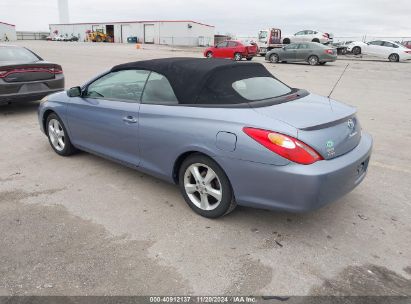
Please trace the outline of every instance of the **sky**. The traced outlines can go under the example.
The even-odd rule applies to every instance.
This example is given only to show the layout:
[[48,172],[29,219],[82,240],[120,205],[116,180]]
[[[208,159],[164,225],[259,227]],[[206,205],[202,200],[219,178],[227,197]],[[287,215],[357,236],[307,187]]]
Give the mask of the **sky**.
[[[217,33],[222,34],[231,33],[240,36],[256,36],[258,30],[272,27],[281,28],[283,33],[290,34],[306,29],[312,29],[332,33],[337,37],[361,36],[398,37],[411,37],[411,0],[256,0],[252,1],[248,0],[69,0],[69,6],[70,22],[95,22],[145,20],[192,20],[214,25]],[[48,31],[48,24],[59,22],[58,17],[57,0],[0,0],[0,21],[15,24],[18,31]]]

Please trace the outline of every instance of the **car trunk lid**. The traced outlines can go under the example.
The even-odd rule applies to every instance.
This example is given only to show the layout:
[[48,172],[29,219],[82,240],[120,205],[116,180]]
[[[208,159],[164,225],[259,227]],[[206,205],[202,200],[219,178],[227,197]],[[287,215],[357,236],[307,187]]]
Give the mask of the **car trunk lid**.
[[314,148],[325,159],[331,159],[347,153],[357,146],[361,138],[361,127],[355,115],[356,111],[355,108],[342,104],[321,96],[311,94],[305,97],[287,102],[271,106],[254,108],[254,110],[261,114],[286,123],[294,127],[298,130],[297,138]]
[[54,79],[56,74],[62,74],[62,69],[60,65],[45,62],[40,62],[25,63],[21,64],[15,63],[10,63],[0,66],[0,77],[6,82],[10,83],[21,82],[25,82],[45,80]]

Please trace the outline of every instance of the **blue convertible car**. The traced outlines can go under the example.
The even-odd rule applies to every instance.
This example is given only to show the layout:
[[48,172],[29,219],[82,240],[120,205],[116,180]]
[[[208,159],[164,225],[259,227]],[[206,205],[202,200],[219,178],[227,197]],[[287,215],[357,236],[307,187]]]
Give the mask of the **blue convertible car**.
[[82,86],[48,96],[42,101],[39,111],[40,125],[55,152],[66,157],[78,149],[102,156],[140,170],[179,185],[184,199],[193,210],[203,216],[213,218],[229,213],[237,205],[300,212],[318,208],[341,197],[359,184],[365,177],[372,147],[372,138],[362,130],[353,107],[302,90],[289,87],[270,74],[263,65],[256,63],[243,63],[220,59],[170,58],[128,63],[116,66]]

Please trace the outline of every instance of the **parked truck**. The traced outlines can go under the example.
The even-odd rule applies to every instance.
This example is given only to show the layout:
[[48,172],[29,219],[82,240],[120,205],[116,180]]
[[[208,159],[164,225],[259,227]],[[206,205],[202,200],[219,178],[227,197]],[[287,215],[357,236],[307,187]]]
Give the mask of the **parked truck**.
[[283,47],[282,41],[281,30],[276,28],[268,28],[270,29],[261,30],[259,31],[258,36],[257,44],[259,49],[259,54],[264,57],[266,53],[274,48],[279,48]]

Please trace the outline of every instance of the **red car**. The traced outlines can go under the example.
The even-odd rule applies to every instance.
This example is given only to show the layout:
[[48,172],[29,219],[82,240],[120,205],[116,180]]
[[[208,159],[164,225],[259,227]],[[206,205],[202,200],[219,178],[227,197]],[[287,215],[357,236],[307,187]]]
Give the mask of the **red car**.
[[257,55],[258,48],[256,44],[248,44],[237,41],[232,40],[228,40],[217,44],[216,46],[208,48],[204,51],[204,56],[208,58],[226,58],[233,59],[237,61],[242,60],[240,59],[245,58],[248,60],[252,60],[253,57]]
[[407,48],[411,49],[411,41],[406,41],[402,42],[403,45]]

